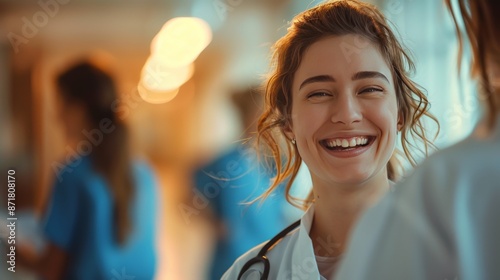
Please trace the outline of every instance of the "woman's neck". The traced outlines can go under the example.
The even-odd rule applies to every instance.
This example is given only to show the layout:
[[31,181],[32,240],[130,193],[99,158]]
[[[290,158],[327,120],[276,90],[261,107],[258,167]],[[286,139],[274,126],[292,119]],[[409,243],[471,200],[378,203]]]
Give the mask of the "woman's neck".
[[351,228],[356,221],[360,213],[366,208],[377,202],[380,198],[389,188],[389,181],[386,174],[381,172],[385,176],[377,176],[362,184],[354,185],[346,185],[338,186],[321,184],[321,182],[315,182],[314,188],[315,194],[315,201],[314,205],[315,209],[314,218],[310,233],[316,255],[321,256],[334,257],[339,256],[343,252],[347,242]]

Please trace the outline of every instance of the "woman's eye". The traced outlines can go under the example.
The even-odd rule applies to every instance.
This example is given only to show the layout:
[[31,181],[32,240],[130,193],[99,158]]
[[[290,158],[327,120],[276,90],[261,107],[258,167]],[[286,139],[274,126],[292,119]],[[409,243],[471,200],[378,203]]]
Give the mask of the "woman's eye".
[[360,93],[368,93],[381,92],[385,91],[381,88],[375,87],[368,87],[370,88],[366,88],[360,91]]
[[306,97],[309,98],[315,98],[328,96],[332,95],[327,92],[315,92],[310,94]]

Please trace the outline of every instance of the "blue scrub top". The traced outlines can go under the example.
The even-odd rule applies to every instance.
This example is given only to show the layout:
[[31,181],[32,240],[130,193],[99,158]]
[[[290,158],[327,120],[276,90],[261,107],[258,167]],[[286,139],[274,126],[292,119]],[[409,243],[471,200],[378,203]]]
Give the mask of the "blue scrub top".
[[260,243],[270,239],[290,223],[289,217],[283,212],[287,204],[282,187],[274,193],[263,203],[257,202],[250,205],[244,203],[259,196],[270,186],[273,170],[267,170],[259,164],[255,155],[251,149],[247,149],[242,144],[230,150],[208,165],[198,170],[195,174],[195,185],[200,195],[207,199],[216,216],[225,224],[226,235],[220,238],[216,246],[209,279],[220,279],[224,273],[239,256]]
[[133,223],[133,228],[125,245],[121,246],[116,243],[113,229],[112,200],[108,185],[101,176],[92,169],[90,157],[82,157],[80,161],[75,161],[64,167],[58,175],[52,194],[51,200],[46,217],[44,232],[46,239],[61,248],[69,255],[68,266],[64,279],[153,279],[156,265],[155,238],[155,222],[157,202],[156,184],[153,172],[145,162],[134,162],[133,167],[133,175],[135,179],[135,195],[131,209],[131,216]]

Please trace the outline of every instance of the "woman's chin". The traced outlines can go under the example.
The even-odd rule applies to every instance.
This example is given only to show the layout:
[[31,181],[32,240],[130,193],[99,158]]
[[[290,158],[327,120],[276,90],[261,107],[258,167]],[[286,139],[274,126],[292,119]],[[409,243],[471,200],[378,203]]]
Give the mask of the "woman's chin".
[[356,171],[351,170],[349,171],[343,172],[339,172],[335,178],[332,178],[333,183],[337,185],[350,185],[354,186],[358,185],[362,185],[370,181],[370,179],[374,177],[371,173],[361,170],[356,172]]

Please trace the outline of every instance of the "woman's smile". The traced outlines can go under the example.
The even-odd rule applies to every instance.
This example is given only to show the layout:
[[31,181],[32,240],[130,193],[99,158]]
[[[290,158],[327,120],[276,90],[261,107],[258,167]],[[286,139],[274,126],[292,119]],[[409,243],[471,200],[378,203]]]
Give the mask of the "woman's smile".
[[343,137],[339,137],[324,139],[319,141],[319,144],[331,155],[335,157],[345,158],[358,156],[362,154],[369,149],[374,142],[376,138],[375,136],[360,135],[360,136]]

